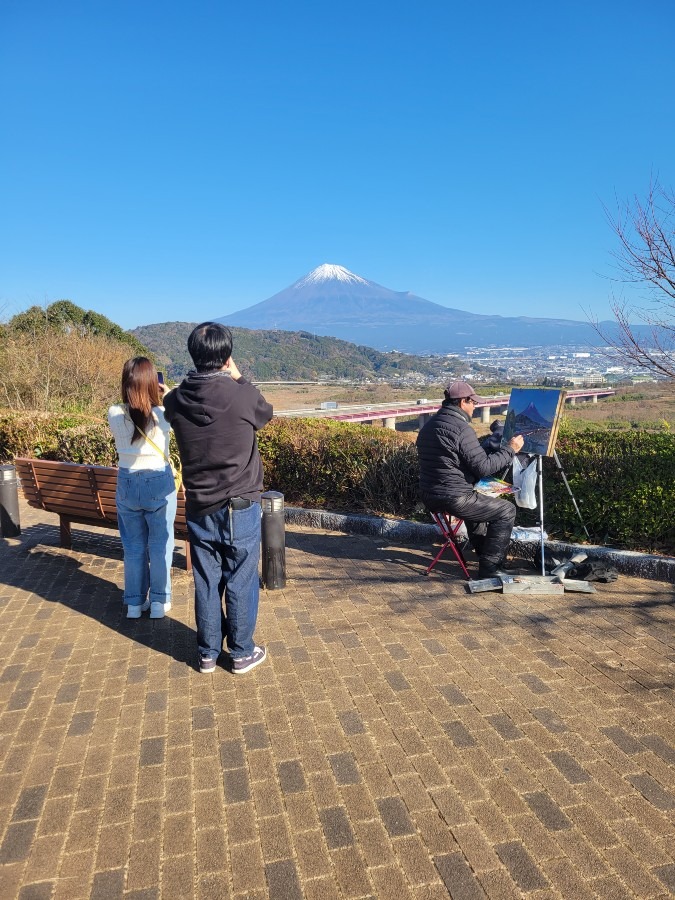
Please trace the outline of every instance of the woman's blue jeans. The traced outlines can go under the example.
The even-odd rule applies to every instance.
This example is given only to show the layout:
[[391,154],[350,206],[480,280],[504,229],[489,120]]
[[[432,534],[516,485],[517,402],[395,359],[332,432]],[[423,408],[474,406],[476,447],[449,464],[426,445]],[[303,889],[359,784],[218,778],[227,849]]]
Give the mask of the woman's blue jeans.
[[174,521],[176,513],[177,498],[172,471],[168,466],[162,470],[142,470],[136,471],[120,468],[118,472],[116,495],[118,522],[124,553],[124,602],[131,606],[142,605],[149,598],[151,602],[169,603],[171,599],[171,569],[174,546]]
[[[223,648],[224,637],[232,659],[250,656],[255,646],[253,637],[257,620],[259,597],[259,580],[258,569],[261,533],[261,504],[254,501],[249,508],[240,510],[231,509],[229,505],[210,515],[201,517],[187,516],[195,590],[195,612],[199,653],[216,659]],[[223,597],[225,602],[225,615],[223,615]]]

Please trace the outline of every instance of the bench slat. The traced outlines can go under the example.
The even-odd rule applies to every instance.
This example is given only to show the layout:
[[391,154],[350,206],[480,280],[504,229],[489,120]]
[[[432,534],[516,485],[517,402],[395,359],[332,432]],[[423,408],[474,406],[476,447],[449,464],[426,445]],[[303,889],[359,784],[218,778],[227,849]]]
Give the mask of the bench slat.
[[84,484],[80,485],[62,485],[54,481],[50,481],[46,483],[40,482],[38,486],[43,498],[52,498],[54,502],[65,501],[69,499],[85,502],[95,497],[90,486]]
[[58,469],[51,467],[40,467],[26,468],[22,467],[17,467],[21,476],[27,476],[41,483],[57,482],[64,485],[88,485],[90,481],[89,470],[92,474],[101,488],[113,489],[116,485],[116,474],[112,477],[109,472],[104,475],[97,473],[95,469],[83,466],[77,471],[70,469]]

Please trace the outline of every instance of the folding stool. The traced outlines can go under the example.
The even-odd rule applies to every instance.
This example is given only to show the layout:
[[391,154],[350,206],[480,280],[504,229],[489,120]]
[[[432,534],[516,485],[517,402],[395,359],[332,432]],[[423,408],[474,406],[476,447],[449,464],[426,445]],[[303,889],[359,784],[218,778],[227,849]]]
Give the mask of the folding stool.
[[431,512],[430,515],[439,529],[444,542],[436,556],[426,570],[425,575],[428,575],[439,560],[448,547],[451,549],[465,576],[470,581],[471,577],[461,550],[456,540],[456,536],[464,521],[458,518],[453,525],[450,514],[443,512]]

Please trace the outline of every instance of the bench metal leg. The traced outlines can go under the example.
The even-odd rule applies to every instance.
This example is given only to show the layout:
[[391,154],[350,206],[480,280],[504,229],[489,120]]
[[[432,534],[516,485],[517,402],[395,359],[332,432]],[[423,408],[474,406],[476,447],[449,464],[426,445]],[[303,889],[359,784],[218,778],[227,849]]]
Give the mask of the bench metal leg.
[[63,548],[72,549],[71,521],[67,518],[59,515],[60,531],[60,546]]

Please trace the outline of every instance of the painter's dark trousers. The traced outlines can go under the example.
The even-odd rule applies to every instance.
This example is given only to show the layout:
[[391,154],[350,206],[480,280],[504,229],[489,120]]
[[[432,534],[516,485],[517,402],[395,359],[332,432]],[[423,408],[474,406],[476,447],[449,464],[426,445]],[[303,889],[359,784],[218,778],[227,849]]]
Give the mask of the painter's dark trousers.
[[485,562],[500,564],[506,556],[516,515],[516,508],[514,504],[502,498],[488,497],[472,490],[452,497],[421,493],[421,498],[431,512],[445,512],[464,520],[471,545]]

